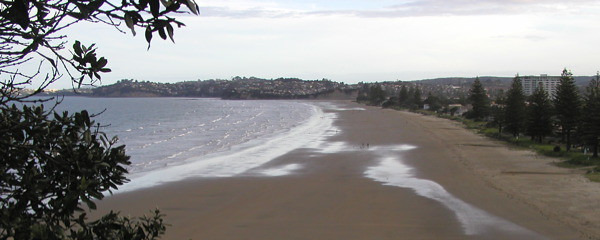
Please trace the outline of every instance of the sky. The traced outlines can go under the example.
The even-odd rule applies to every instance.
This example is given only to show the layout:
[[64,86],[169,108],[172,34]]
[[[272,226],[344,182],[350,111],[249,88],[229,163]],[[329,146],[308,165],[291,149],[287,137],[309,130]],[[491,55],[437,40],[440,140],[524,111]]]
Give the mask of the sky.
[[[565,67],[577,75],[595,75],[600,68],[600,1],[584,0],[557,1],[552,0],[362,0],[197,0],[201,15],[183,15],[178,18],[188,26],[175,30],[175,43],[154,38],[148,51],[143,34],[121,33],[112,28],[98,24],[80,24],[72,27],[66,32],[71,42],[77,39],[86,44],[97,43],[98,54],[107,57],[112,72],[103,76],[102,84],[111,84],[121,79],[133,79],[142,81],[171,82],[212,79],[230,79],[236,76],[252,76],[264,78],[295,77],[305,79],[328,79],[347,83],[425,79],[441,77],[455,77],[537,75],[542,74],[559,75]],[[62,81],[54,88],[69,87],[68,81]]]

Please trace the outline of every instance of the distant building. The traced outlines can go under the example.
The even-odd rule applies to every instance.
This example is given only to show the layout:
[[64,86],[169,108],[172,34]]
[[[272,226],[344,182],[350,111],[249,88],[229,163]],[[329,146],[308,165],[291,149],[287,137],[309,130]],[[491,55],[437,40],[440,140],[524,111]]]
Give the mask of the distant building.
[[454,110],[451,109],[455,109],[454,112],[454,115],[459,115],[459,116],[464,114],[469,111],[473,107],[469,104],[468,106],[464,106],[460,104],[449,104],[448,107],[449,110],[452,111]]
[[546,74],[542,74],[539,76],[521,76],[521,78],[524,94],[528,96],[533,94],[533,93],[538,87],[542,87],[546,92],[552,99],[554,96],[556,91],[556,87],[557,87],[560,81],[560,76],[549,76]]

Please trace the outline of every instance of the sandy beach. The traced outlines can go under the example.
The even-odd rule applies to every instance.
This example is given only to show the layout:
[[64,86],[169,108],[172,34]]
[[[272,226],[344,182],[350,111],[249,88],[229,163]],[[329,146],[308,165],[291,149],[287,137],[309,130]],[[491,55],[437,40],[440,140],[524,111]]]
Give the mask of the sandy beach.
[[[99,203],[99,213],[112,209],[137,217],[158,206],[166,216],[166,222],[171,225],[163,239],[600,239],[600,184],[590,182],[577,171],[552,166],[552,159],[541,157],[527,151],[511,149],[503,144],[475,134],[451,121],[412,113],[369,107],[346,101],[333,101],[340,108],[323,111],[336,114],[333,125],[337,128],[323,143],[294,150],[244,174],[235,177],[190,179],[108,197]],[[272,169],[289,169],[290,175],[270,176],[251,174]]]

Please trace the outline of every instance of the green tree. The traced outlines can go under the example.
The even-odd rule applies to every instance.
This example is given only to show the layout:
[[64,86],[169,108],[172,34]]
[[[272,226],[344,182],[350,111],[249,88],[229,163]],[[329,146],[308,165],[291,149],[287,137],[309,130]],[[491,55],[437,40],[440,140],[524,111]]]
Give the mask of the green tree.
[[412,103],[411,109],[422,109],[423,105],[423,103],[421,91],[419,88],[420,87],[415,87]]
[[375,105],[380,105],[386,98],[386,94],[384,90],[382,88],[380,84],[376,83],[371,86],[370,89],[368,96],[368,97],[370,104]]
[[528,110],[527,119],[527,133],[531,136],[532,140],[536,140],[541,143],[544,137],[551,134],[553,129],[552,116],[553,118],[552,109],[552,105],[548,95],[544,89],[539,85],[529,99],[530,104],[527,109]]
[[[2,194],[0,201],[0,239],[90,239],[105,238],[118,235],[129,236],[121,239],[152,239],[161,235],[165,229],[160,213],[156,212],[153,217],[133,220],[111,213],[99,221],[85,222],[85,214],[80,203],[84,203],[90,209],[95,209],[94,199],[103,199],[105,191],[110,191],[128,180],[124,176],[127,172],[124,166],[130,164],[123,145],[115,147],[117,138],[109,139],[90,118],[89,114],[85,111],[73,114],[63,113],[55,113],[51,115],[41,106],[26,106],[18,107],[14,104],[0,110],[0,132],[3,136],[0,140],[0,158],[2,159],[0,181],[0,190]],[[127,226],[121,225],[122,222],[130,222]]]
[[369,85],[362,82],[360,82],[358,83],[359,87],[358,95],[356,100],[359,102],[368,102],[368,97],[370,90]]
[[470,103],[471,103],[473,108],[467,116],[470,118],[477,120],[482,120],[486,118],[489,114],[490,102],[486,91],[480,81],[478,77],[477,77],[471,87],[469,91],[469,96],[468,98]]
[[505,114],[504,112],[505,120],[506,130],[513,134],[514,137],[518,137],[520,133],[522,133],[524,129],[524,124],[526,117],[526,111],[525,98],[520,77],[517,75],[513,80],[510,88],[507,92],[505,108]]
[[[193,0],[127,0],[119,1],[97,0],[18,0],[0,2],[0,137],[0,239],[155,239],[164,233],[165,227],[160,212],[156,211],[149,217],[135,218],[124,217],[112,212],[95,221],[87,221],[84,208],[95,209],[94,200],[102,199],[104,195],[127,181],[125,167],[130,163],[123,146],[116,146],[117,139],[107,137],[85,110],[74,114],[54,112],[53,108],[44,108],[44,100],[31,100],[31,96],[38,94],[54,82],[67,77],[72,81],[75,88],[99,81],[102,73],[110,71],[107,58],[97,56],[94,44],[85,45],[77,41],[69,45],[62,31],[80,22],[92,22],[111,25],[115,27],[126,26],[135,35],[137,29],[143,29],[149,47],[153,35],[157,33],[162,39],[173,38],[174,26],[184,26],[172,16],[182,13],[180,7],[185,6],[196,15],[199,9]],[[26,71],[28,63],[39,66],[31,72]],[[24,94],[23,89],[35,87],[34,93]],[[73,46],[67,52],[65,46]]]
[[424,103],[429,105],[429,110],[433,111],[437,111],[441,109],[443,106],[440,98],[439,98],[435,96],[430,92],[429,91],[428,96],[424,101]]
[[593,157],[598,158],[598,153],[600,133],[600,74],[597,73],[596,77],[591,80],[587,88],[587,92],[584,98],[585,102],[584,107],[584,113],[582,119],[582,126],[581,130],[585,144],[591,148],[593,153]]
[[556,92],[554,98],[554,103],[557,119],[562,131],[561,132],[562,137],[565,142],[567,151],[569,151],[571,147],[571,134],[575,129],[580,118],[581,110],[581,100],[571,72],[566,69],[564,69],[561,75],[560,81],[556,89]]
[[404,107],[405,106],[407,102],[409,97],[408,93],[408,89],[407,89],[406,85],[403,84],[400,90],[398,100],[398,104],[400,107]]
[[491,116],[492,114],[492,119],[491,124],[498,127],[498,134],[502,134],[503,127],[505,122],[505,100],[504,95],[503,93],[499,93],[496,98],[495,101],[496,104],[490,108]]
[[413,104],[414,104],[415,94],[415,87],[411,86],[408,88],[407,95],[407,99],[404,104],[406,108],[412,108]]

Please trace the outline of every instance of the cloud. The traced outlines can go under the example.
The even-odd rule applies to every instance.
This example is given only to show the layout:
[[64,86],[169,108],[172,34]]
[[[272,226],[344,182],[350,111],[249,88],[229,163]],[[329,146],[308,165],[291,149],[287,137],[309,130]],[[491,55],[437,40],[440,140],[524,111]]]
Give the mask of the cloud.
[[366,8],[355,1],[335,8],[311,4],[312,8],[300,8],[296,5],[291,6],[284,1],[279,2],[270,2],[246,1],[242,4],[216,3],[216,6],[209,2],[203,9],[204,16],[213,17],[244,18],[272,18],[318,16],[342,15],[366,18],[391,18],[437,16],[462,16],[485,15],[509,15],[531,13],[561,13],[574,14],[584,11],[587,7],[600,5],[597,0],[573,0],[569,1],[549,0],[490,0],[484,1],[462,0],[444,0],[384,1],[387,5]]
[[507,40],[516,39],[535,41],[542,41],[550,39],[550,37],[538,35],[501,35],[497,36],[492,37],[498,39],[503,39]]
[[416,16],[456,15],[484,15],[497,14],[501,15],[508,14],[537,13],[560,12],[573,12],[579,10],[587,4],[593,4],[597,5],[598,1],[588,0],[573,0],[568,2],[564,1],[548,0],[491,0],[483,1],[461,0],[419,0],[388,6],[389,10],[401,14],[412,14]]
[[246,9],[233,9],[226,7],[220,7],[205,7],[201,8],[201,12],[203,16],[208,17],[216,17],[239,18],[272,18],[293,17],[301,13],[290,10],[280,9],[279,10],[271,9],[252,8]]

